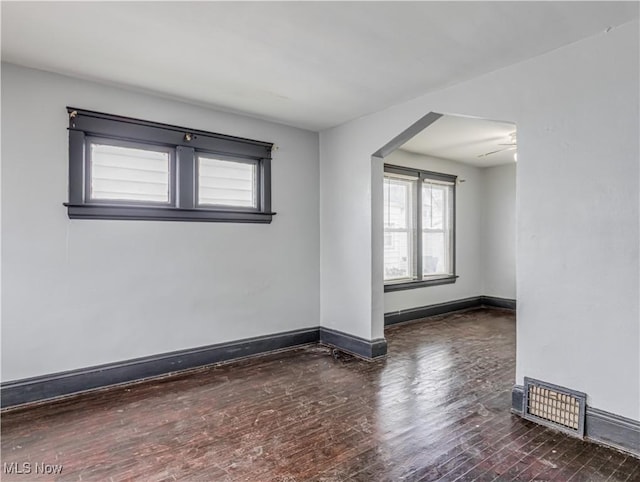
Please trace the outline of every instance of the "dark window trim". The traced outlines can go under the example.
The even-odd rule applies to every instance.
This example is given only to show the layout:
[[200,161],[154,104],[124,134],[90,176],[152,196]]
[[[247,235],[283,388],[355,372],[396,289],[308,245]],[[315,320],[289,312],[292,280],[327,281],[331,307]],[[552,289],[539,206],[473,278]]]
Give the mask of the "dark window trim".
[[384,292],[390,292],[432,286],[450,284],[455,283],[458,277],[456,272],[456,190],[457,176],[453,175],[388,164],[384,164],[384,172],[415,177],[418,183],[418,187],[416,195],[416,204],[417,210],[416,229],[417,235],[416,256],[417,276],[422,277],[422,184],[425,180],[431,180],[448,182],[453,183],[452,208],[452,243],[453,247],[452,254],[452,274],[435,277],[429,277],[406,281],[395,281],[391,280],[384,282]]
[[402,282],[387,282],[384,286],[384,292],[402,291],[405,290],[430,286],[454,284],[459,276],[454,275],[440,278],[417,280]]
[[[69,201],[63,204],[68,208],[68,216],[72,219],[92,219],[153,220],[270,223],[274,214],[271,210],[271,143],[126,117],[67,107],[69,115]],[[127,201],[90,200],[89,142],[98,138],[109,144],[143,148],[168,149],[170,153],[170,203]],[[219,157],[226,160],[256,164],[258,169],[256,184],[257,208],[205,205],[197,205],[197,153]]]
[[451,182],[455,184],[457,176],[453,175],[418,169],[388,164],[384,164],[384,172],[386,172],[403,175],[413,176],[424,179],[430,179],[438,181]]
[[225,222],[270,223],[273,213],[221,210],[212,211],[203,209],[187,209],[179,208],[130,206],[97,204],[84,204],[78,205],[65,203],[68,209],[69,218],[74,219],[137,220],[178,221]]

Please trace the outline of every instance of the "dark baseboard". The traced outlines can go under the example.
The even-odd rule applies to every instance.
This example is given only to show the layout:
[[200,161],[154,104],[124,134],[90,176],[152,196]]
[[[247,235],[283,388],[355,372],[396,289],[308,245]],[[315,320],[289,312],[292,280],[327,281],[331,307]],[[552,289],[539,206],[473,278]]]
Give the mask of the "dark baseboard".
[[465,299],[447,302],[391,312],[384,315],[384,322],[385,326],[391,325],[402,322],[420,319],[428,317],[481,306],[480,297],[474,297]]
[[511,412],[521,416],[523,413],[524,389],[524,387],[520,385],[515,385],[512,389],[512,401]]
[[483,306],[512,309],[515,310],[516,306],[516,300],[486,296],[479,296],[430,305],[387,313],[384,316],[384,322],[385,326],[424,318]]
[[367,340],[335,330],[322,327],[320,329],[320,343],[326,345],[334,347],[346,352],[368,359],[373,359],[383,357],[387,352],[387,343],[384,338],[371,341]]
[[36,402],[45,401],[102,388],[140,381],[147,379],[256,355],[262,355],[281,350],[309,344],[321,343],[335,347],[366,359],[372,359],[384,356],[387,352],[387,344],[385,339],[369,341],[337,331],[324,328],[305,329],[246,339],[233,342],[189,349],[102,365],[7,382],[0,384],[0,405],[3,409]]
[[318,327],[252,338],[230,343],[212,345],[102,365],[2,383],[1,388],[0,407],[5,408],[32,402],[47,400],[104,387],[128,383],[208,365],[318,342],[320,337]]
[[640,422],[601,410],[587,406],[586,411],[585,429],[587,438],[602,444],[616,448],[640,457]]
[[516,299],[509,299],[490,296],[481,296],[480,301],[481,305],[485,306],[515,310],[516,308]]
[[[612,447],[631,454],[640,458],[640,422],[602,410],[587,406],[585,411],[586,415],[585,426],[585,438],[600,444]],[[514,385],[512,392],[512,403],[511,412],[518,415],[522,416],[523,412],[523,403],[524,387],[519,385]]]

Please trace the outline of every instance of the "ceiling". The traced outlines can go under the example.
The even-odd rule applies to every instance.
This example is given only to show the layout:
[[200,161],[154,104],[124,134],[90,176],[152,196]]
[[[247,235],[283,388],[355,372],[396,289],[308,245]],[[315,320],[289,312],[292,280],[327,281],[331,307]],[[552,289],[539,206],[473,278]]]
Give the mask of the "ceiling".
[[431,91],[510,65],[638,18],[638,2],[212,2],[2,2],[2,61],[146,91],[231,112],[237,112],[313,130],[321,130],[382,109]]
[[[447,159],[479,167],[488,167],[515,162],[514,157],[516,150],[504,145],[517,142],[515,135],[516,127],[514,123],[451,115],[444,115],[400,147],[400,149],[414,153]],[[486,154],[497,150],[503,151],[487,155]]]

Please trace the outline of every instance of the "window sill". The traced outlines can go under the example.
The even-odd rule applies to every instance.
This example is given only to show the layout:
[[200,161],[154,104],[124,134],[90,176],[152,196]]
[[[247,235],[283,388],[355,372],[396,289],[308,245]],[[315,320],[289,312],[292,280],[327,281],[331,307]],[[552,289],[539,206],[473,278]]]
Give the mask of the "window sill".
[[208,222],[253,223],[271,223],[273,215],[277,213],[267,212],[196,209],[185,209],[170,207],[144,207],[84,204],[77,204],[63,203],[68,209],[68,215],[70,219],[96,219],[119,220],[142,220]]
[[385,284],[384,287],[384,292],[388,292],[399,291],[430,286],[442,285],[455,283],[458,277],[459,276],[454,275],[440,278],[395,283]]

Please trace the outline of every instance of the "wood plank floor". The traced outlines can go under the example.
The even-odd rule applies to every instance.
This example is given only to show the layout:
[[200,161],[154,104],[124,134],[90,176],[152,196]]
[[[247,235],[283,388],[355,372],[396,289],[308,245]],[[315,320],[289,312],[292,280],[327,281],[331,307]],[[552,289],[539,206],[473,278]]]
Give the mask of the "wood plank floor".
[[[561,481],[640,481],[640,461],[621,453],[561,435],[509,414],[510,392],[514,380],[515,326],[513,314],[505,310],[480,309],[393,327],[387,331],[389,350],[388,359],[371,363],[346,356],[335,360],[328,348],[308,347],[137,385],[106,390],[26,409],[11,410],[2,414],[2,464],[31,463],[31,474],[2,474],[2,480],[75,480],[304,481],[554,480]],[[35,464],[63,464],[61,475],[35,475]]]

